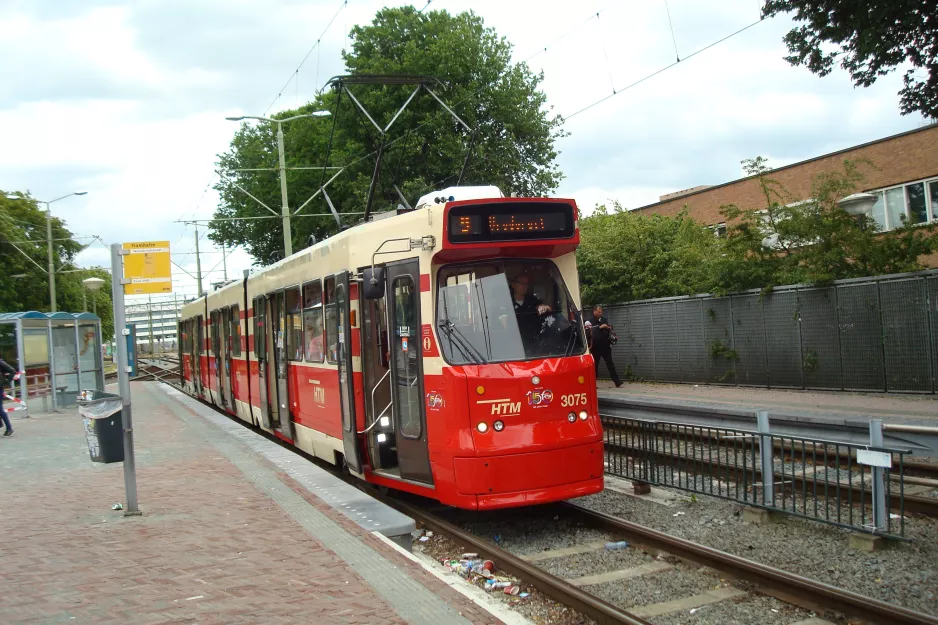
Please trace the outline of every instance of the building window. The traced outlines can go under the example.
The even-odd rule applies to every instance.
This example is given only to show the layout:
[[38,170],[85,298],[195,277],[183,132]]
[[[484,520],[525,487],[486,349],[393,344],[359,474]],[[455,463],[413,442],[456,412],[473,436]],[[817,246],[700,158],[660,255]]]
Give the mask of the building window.
[[883,231],[893,230],[902,226],[904,221],[910,224],[918,224],[938,221],[938,179],[930,179],[905,184],[885,189],[870,191],[877,199],[872,211],[872,217]]
[[708,226],[709,230],[713,231],[715,237],[720,238],[724,238],[727,232],[727,228],[725,223],[719,223]]

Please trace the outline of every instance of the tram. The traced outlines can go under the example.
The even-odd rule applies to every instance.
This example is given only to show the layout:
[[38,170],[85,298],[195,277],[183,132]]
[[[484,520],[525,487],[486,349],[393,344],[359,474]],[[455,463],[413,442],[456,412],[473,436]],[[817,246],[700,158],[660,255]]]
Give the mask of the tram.
[[574,252],[580,239],[574,200],[549,198],[506,198],[496,187],[454,187],[423,197],[412,210],[391,211],[333,236],[184,305],[179,327],[182,385],[190,393],[326,462],[346,466],[352,474],[377,485],[422,495],[459,508],[481,510],[543,503],[596,493],[603,489],[603,445],[592,359],[586,349]]

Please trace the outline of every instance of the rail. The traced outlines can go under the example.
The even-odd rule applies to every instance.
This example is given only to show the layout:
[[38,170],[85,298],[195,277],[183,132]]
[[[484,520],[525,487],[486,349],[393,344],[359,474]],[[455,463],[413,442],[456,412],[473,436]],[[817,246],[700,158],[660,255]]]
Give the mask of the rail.
[[629,538],[633,542],[653,550],[659,550],[713,569],[732,577],[756,584],[759,592],[811,609],[827,609],[868,621],[892,625],[937,625],[937,617],[891,604],[756,562],[683,539],[566,501],[563,505],[571,509],[595,527],[601,527]]
[[[604,428],[606,473],[618,477],[736,501],[751,506],[892,538],[904,537],[906,504],[904,470],[906,450],[773,434],[766,421],[758,431],[711,427],[601,415]],[[890,508],[899,510],[897,515],[890,514]],[[880,463],[874,466],[860,461]]]

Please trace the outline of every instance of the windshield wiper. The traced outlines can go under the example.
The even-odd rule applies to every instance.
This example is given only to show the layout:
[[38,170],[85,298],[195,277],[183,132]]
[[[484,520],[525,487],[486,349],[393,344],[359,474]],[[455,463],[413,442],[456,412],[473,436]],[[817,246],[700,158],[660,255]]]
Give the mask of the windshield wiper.
[[464,334],[447,318],[441,320],[438,324],[439,329],[444,332],[449,340],[451,345],[455,346],[463,357],[468,361],[466,364],[484,364],[489,361],[468,342]]

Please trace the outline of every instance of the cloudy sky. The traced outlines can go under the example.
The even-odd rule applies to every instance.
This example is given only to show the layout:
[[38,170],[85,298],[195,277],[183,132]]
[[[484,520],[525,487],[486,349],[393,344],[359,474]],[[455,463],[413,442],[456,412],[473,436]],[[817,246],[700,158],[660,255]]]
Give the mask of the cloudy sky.
[[[0,12],[0,190],[27,190],[40,199],[52,199],[79,189],[89,193],[53,204],[53,211],[79,235],[97,234],[106,242],[170,239],[178,265],[194,273],[194,229],[179,220],[210,218],[218,199],[212,188],[215,155],[225,150],[236,127],[226,116],[271,112],[307,101],[315,88],[342,71],[340,56],[351,25],[368,22],[385,2],[358,0],[138,0],[132,1],[2,0]],[[762,154],[777,166],[921,126],[922,118],[898,115],[899,76],[892,74],[868,89],[855,89],[841,70],[823,79],[785,62],[782,39],[792,22],[778,18],[761,23],[630,88],[631,84],[758,20],[760,0],[679,0],[639,2],[616,0],[561,1],[433,0],[429,8],[455,12],[471,8],[515,45],[515,58],[545,73],[544,89],[554,110],[569,117],[559,162],[566,177],[557,194],[575,198],[584,208],[613,198],[632,208],[656,201],[659,195],[700,184],[716,184],[741,176],[740,160]],[[221,254],[202,236],[204,283],[221,279]],[[95,244],[80,256],[83,265],[110,263],[107,249]],[[236,249],[227,260],[230,275],[251,265],[248,255]],[[179,270],[179,293],[194,294],[194,281]],[[286,88],[282,89],[321,34],[321,41]],[[617,95],[585,111],[576,112],[616,90]]]

